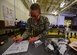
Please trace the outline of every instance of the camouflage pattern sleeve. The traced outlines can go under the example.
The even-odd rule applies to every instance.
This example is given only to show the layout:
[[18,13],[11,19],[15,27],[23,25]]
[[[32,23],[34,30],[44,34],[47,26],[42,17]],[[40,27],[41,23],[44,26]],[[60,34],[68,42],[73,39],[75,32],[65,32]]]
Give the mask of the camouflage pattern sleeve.
[[31,18],[30,17],[27,21],[26,32],[23,34],[26,36],[23,36],[23,39],[27,39],[26,38],[28,39],[31,34],[31,21],[30,23]]
[[44,20],[45,24],[44,22],[44,28],[45,28],[43,32],[40,34],[39,35],[40,38],[44,38],[48,35],[49,25],[49,21],[47,17],[46,16]]

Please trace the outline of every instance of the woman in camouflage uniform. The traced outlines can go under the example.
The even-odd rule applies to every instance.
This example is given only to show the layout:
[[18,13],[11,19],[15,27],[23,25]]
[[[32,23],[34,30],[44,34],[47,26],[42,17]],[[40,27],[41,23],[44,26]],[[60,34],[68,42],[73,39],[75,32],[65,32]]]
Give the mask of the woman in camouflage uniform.
[[31,17],[27,20],[27,30],[26,34],[27,32],[27,37],[31,37],[29,39],[30,42],[33,42],[39,39],[44,37],[44,39],[47,35],[48,31],[49,22],[47,17],[41,16],[41,10],[39,5],[35,3],[31,5],[30,9],[30,13]]
[[43,39],[47,36],[48,30],[49,22],[47,17],[41,16],[41,10],[39,5],[35,3],[31,5],[30,9],[30,13],[31,17],[27,20],[27,27],[26,32],[24,32],[23,36],[22,34],[23,38],[19,39],[18,41],[22,39],[24,39],[28,38],[29,40],[29,42],[33,42],[39,39]]

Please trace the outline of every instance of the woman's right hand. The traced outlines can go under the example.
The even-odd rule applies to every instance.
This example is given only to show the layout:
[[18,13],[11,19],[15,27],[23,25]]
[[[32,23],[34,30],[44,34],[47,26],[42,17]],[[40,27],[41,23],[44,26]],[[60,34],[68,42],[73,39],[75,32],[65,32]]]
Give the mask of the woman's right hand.
[[21,42],[23,39],[23,37],[13,37],[13,41],[16,42]]
[[16,41],[16,37],[13,37],[12,39],[15,43]]

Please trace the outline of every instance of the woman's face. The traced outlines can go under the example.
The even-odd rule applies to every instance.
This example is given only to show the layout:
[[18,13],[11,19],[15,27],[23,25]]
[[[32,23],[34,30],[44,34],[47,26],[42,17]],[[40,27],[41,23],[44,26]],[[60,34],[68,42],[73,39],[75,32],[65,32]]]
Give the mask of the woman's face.
[[31,16],[36,19],[38,19],[39,14],[40,16],[39,10],[31,10]]

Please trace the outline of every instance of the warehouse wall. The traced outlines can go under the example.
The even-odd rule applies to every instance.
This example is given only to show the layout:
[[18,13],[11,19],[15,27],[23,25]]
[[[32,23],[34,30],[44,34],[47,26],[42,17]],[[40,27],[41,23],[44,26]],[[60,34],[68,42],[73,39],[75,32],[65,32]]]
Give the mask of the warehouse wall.
[[75,16],[72,21],[72,25],[77,25],[77,16]]
[[18,20],[23,20],[24,21],[25,20],[26,22],[29,17],[29,12],[26,8],[21,1],[22,0],[15,0],[16,2],[15,1],[16,5],[16,18],[18,18]]
[[[27,19],[28,17],[29,19],[29,12],[23,4],[21,0],[15,0],[15,9],[16,17],[18,20],[22,20],[26,21]],[[0,0],[0,20],[4,20],[3,11],[3,6],[5,6],[13,10],[14,10],[14,0]]]
[[48,17],[50,24],[59,25],[64,25],[64,21],[65,17],[63,16],[58,16],[48,15],[43,15],[47,17]]
[[58,25],[64,25],[65,16],[58,16]]
[[56,26],[57,22],[57,16],[49,15],[45,15],[49,20],[50,24],[55,24]]

